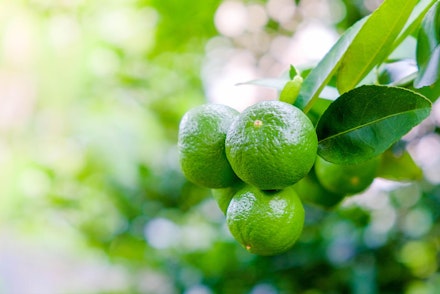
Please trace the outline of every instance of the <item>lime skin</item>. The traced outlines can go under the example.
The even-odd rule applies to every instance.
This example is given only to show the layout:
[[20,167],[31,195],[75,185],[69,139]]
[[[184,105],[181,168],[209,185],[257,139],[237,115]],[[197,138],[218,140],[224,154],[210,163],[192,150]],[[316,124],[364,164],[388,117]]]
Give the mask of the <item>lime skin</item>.
[[226,218],[227,224],[231,233],[238,242],[250,253],[266,256],[277,255],[286,251],[292,247],[300,236],[303,229],[305,213],[300,199],[292,186],[282,190],[267,191],[263,191],[251,185],[246,185],[236,193],[229,204],[226,214]]
[[212,188],[224,188],[233,185],[238,179],[231,167],[225,153],[225,140],[227,131],[239,112],[232,108],[224,105],[216,104],[206,104],[194,108],[188,111],[183,117],[179,126],[178,142],[177,146],[179,155],[179,159],[182,171],[188,180],[203,187]]
[[294,184],[306,175],[312,167],[316,158],[318,142],[316,132],[309,118],[299,109],[287,103],[279,101],[263,101],[246,108],[232,124],[227,134],[225,143],[227,157],[234,171],[241,180],[262,190],[273,190],[285,188]]

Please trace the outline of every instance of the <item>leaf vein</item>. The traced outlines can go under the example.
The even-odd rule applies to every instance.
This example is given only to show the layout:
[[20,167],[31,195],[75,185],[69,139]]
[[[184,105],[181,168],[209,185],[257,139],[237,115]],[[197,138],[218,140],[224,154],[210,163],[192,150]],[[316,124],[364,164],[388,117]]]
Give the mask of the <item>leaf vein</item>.
[[419,112],[430,108],[419,108],[421,109],[414,110],[410,110],[389,115],[383,117],[379,119],[368,122],[346,130],[335,134],[325,138],[321,140],[319,140],[319,143],[323,142],[328,141],[339,136],[342,136],[351,132],[361,129],[386,120],[390,118],[391,118],[404,115],[408,113]]

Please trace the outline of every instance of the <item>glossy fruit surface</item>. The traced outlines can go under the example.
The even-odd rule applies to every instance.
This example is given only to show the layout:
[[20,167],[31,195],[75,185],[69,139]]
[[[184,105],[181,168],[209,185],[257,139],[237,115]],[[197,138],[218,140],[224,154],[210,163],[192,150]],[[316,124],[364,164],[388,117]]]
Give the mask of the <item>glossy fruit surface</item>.
[[276,255],[284,252],[291,248],[299,237],[303,229],[305,212],[299,197],[292,187],[276,191],[263,191],[249,185],[246,185],[236,193],[231,201],[227,210],[226,216],[227,224],[231,233],[238,242],[247,250],[252,253],[262,255]]
[[232,124],[226,136],[226,155],[234,171],[240,179],[247,183],[255,186],[262,190],[271,190],[282,189],[294,184],[306,175],[314,164],[317,151],[317,135],[311,122],[301,110],[287,103],[279,101],[264,101],[253,105],[244,110]]
[[178,146],[179,157],[181,168],[185,176],[191,181],[201,186],[212,188],[222,188],[231,186],[237,179],[225,155],[225,142],[226,134],[233,120],[240,114],[234,109],[224,105],[214,104],[205,104],[190,110],[184,115],[179,125]]

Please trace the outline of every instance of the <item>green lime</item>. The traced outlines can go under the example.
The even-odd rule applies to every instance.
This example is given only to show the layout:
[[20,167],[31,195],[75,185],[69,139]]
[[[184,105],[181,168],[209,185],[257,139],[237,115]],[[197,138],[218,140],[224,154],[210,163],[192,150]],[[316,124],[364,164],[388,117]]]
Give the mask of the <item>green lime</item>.
[[179,125],[178,144],[179,158],[182,170],[185,176],[191,181],[199,185],[210,188],[224,188],[232,185],[237,179],[225,155],[225,143],[226,133],[232,122],[238,116],[239,112],[225,105],[213,104],[205,104],[189,110],[183,117]]
[[292,187],[288,187],[282,190],[264,191],[258,189],[250,185],[246,185],[236,193],[231,201],[227,210],[226,217],[227,224],[231,233],[238,242],[247,250],[252,253],[260,255],[274,255],[282,253],[292,247],[301,234],[303,227],[305,214],[303,206],[298,196]]
[[235,194],[244,184],[243,182],[239,181],[237,181],[239,182],[230,187],[217,189],[212,189],[211,192],[213,197],[216,201],[218,205],[218,206],[225,215],[230,202]]
[[312,168],[308,175],[307,175],[293,186],[303,202],[319,206],[325,208],[332,208],[341,202],[345,198],[345,194],[331,192],[324,188],[318,180],[315,173],[314,168]]
[[295,183],[305,176],[313,166],[317,151],[317,136],[312,123],[302,111],[292,105],[279,101],[264,101],[253,105],[244,110],[232,124],[226,136],[226,155],[235,173],[245,182],[264,190],[282,189]]
[[329,162],[318,156],[315,166],[316,175],[320,183],[329,191],[340,194],[352,195],[363,191],[370,186],[376,176],[380,161],[378,157],[373,159],[356,164],[350,165],[341,165]]

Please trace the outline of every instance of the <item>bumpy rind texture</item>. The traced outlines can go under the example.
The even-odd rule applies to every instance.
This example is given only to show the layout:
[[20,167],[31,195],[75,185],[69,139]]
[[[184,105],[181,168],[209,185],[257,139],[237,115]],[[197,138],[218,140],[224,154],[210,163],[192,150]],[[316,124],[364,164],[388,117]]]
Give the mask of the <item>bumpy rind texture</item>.
[[227,224],[231,233],[238,242],[247,250],[252,253],[265,256],[281,254],[291,248],[295,243],[301,234],[303,229],[305,215],[303,206],[298,196],[293,188],[289,187],[283,190],[273,191],[263,191],[249,185],[247,185],[235,194],[228,207],[226,215]]
[[238,180],[225,156],[225,143],[226,133],[234,119],[238,116],[239,112],[225,105],[213,104],[206,104],[190,110],[184,115],[179,126],[178,145],[179,159],[182,171],[189,181],[199,185],[210,188],[224,188],[230,186]]
[[318,143],[317,136],[312,123],[302,111],[292,105],[279,101],[264,101],[253,105],[243,111],[230,127],[226,137],[226,155],[233,169],[240,179],[263,190],[281,189],[294,184],[306,175],[313,166],[316,156]]

